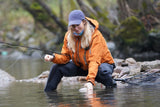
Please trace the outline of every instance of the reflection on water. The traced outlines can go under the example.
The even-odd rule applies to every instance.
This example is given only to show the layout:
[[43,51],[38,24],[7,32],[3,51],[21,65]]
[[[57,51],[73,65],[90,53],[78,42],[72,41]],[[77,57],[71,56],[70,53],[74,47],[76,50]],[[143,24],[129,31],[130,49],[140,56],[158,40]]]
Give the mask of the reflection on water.
[[[65,106],[70,107],[75,107],[79,106],[86,107],[104,107],[102,106],[109,107],[144,107],[142,106],[151,107],[158,107],[159,105],[160,94],[159,93],[160,87],[159,85],[155,86],[154,85],[150,86],[130,86],[122,88],[106,89],[101,88],[100,84],[97,85],[94,89],[93,94],[89,94],[84,92],[79,92],[79,89],[83,87],[83,83],[78,82],[71,84],[66,84],[62,82],[59,85],[57,91],[52,92],[48,93],[43,92],[44,86],[44,84],[30,83],[23,82],[21,83],[17,82],[13,82],[5,87],[1,87],[0,90],[0,107],[55,107],[59,106],[61,107]],[[31,78],[36,76],[40,74],[42,72],[49,69],[51,65],[51,63],[45,63],[41,60],[33,59],[24,60],[20,60],[15,63],[13,67],[7,68],[10,64],[14,62],[14,60],[7,61],[7,60],[2,59],[0,64],[0,68],[4,70],[6,69],[8,73],[9,73],[17,79]]]
[[[109,107],[110,106],[114,107],[115,105],[115,101],[113,91],[113,89],[105,90],[101,90],[100,92],[100,89],[93,92],[93,94],[88,94],[87,92],[83,93],[78,92],[79,88],[72,89],[68,88],[67,91],[65,87],[65,90],[62,89],[57,91],[46,93],[47,98],[48,98],[50,105],[55,106],[62,106],[77,107],[77,106],[82,107],[86,107],[90,106],[95,107],[101,107],[105,106]],[[66,92],[63,92],[64,90]]]

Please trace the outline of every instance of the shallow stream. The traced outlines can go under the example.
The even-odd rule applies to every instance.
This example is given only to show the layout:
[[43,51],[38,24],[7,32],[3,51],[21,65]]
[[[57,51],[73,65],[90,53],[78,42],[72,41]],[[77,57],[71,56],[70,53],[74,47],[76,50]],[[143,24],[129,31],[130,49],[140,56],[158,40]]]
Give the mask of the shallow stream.
[[[45,93],[43,90],[45,85],[43,84],[34,83],[20,82],[14,82],[0,87],[0,107],[58,107],[56,106],[61,107],[65,106],[70,107],[104,107],[102,106],[109,107],[159,107],[160,103],[159,101],[160,97],[160,86],[158,85],[136,86],[132,86],[120,87],[111,89],[107,89],[101,88],[101,86],[99,83],[94,89],[93,94],[90,94],[86,92],[80,92],[79,89],[83,87],[83,83],[79,82],[68,84],[61,82],[57,90],[53,92],[49,93]],[[35,59],[12,60],[5,58],[1,58],[0,61],[0,68],[4,70],[13,76],[17,79],[23,79],[32,78],[37,76],[44,71],[49,69],[52,64],[44,62],[43,60]]]

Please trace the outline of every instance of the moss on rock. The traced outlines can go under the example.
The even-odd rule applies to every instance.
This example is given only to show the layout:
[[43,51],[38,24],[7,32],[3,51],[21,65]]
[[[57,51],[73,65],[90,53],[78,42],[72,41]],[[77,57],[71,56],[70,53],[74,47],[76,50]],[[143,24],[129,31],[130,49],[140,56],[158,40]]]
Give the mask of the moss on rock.
[[147,36],[148,34],[146,30],[144,29],[144,25],[142,24],[140,20],[139,20],[134,16],[132,16],[128,18],[122,22],[120,26],[116,32],[117,37],[118,37],[125,46],[128,46],[134,48],[132,47],[142,46],[144,45],[144,41],[146,41],[148,36]]

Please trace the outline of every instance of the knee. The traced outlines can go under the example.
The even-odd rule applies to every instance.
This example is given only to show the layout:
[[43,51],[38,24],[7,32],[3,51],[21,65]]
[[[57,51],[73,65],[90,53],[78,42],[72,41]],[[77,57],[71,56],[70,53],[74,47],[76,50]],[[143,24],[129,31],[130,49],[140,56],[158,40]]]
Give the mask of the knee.
[[50,70],[51,72],[59,70],[60,66],[59,64],[53,64]]
[[113,71],[113,66],[109,64],[101,64],[99,67],[98,72],[99,70],[100,75],[104,76],[109,75],[107,76],[111,76]]
[[54,66],[53,64],[50,70],[50,74],[51,76],[55,75],[59,75],[59,74],[61,70],[60,71],[60,66],[58,64],[54,64]]
[[104,70],[105,72],[105,70],[109,72],[112,72],[114,68],[114,66],[110,64],[106,63],[102,63],[100,66],[100,67],[102,70],[103,71]]

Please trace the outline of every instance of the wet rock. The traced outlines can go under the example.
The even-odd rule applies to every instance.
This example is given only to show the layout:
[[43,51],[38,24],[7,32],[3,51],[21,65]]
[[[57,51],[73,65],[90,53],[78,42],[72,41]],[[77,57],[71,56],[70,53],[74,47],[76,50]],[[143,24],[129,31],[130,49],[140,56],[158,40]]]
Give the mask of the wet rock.
[[[132,58],[128,58],[125,60],[116,60],[116,66],[117,64],[116,68],[115,68],[112,76],[115,78],[120,78],[125,75],[125,76],[129,75],[127,76],[135,75],[139,73],[140,73],[141,69],[141,64],[137,62],[135,62],[137,61]],[[117,73],[119,74],[114,74]]]
[[140,73],[141,71],[141,67],[140,63],[136,63],[134,64],[133,64],[129,66],[130,72],[129,76],[130,75],[135,75]]
[[0,69],[0,83],[3,82],[11,82],[15,80],[15,78],[6,72]]
[[[124,79],[129,81],[124,83],[128,84],[132,84],[131,83],[137,84],[146,83],[144,82],[148,83],[149,82],[150,84],[152,80],[152,84],[155,83],[160,83],[159,81],[160,75],[160,62],[159,60],[151,61],[137,62],[132,58],[127,58],[126,60],[120,59],[115,59],[116,67],[113,72],[112,77],[115,79]],[[38,76],[34,78],[29,79],[17,80],[19,82],[27,82],[42,83],[46,83],[49,73],[49,71],[46,71],[44,72]],[[72,84],[76,83],[80,81],[86,81],[86,77],[82,76],[78,76],[74,77],[64,77],[62,78],[63,84]],[[118,84],[118,86],[123,86],[121,85],[125,82],[117,82]],[[128,66],[122,66],[123,62],[124,63],[128,64]]]
[[127,58],[125,61],[125,63],[132,64],[136,64],[137,63],[135,59],[131,58]]
[[160,60],[156,60],[154,61],[149,61],[141,62],[141,71],[148,71],[146,70],[151,69],[160,68]]
[[117,73],[120,74],[121,72],[124,68],[125,67],[118,66],[115,68],[113,73]]
[[119,78],[125,75],[125,74],[129,74],[130,72],[129,68],[127,67],[123,67],[123,68],[118,77]]
[[6,72],[0,69],[0,88],[8,87],[10,83],[11,84],[14,80],[15,82],[15,78]]
[[123,67],[119,66],[115,68],[113,74],[111,75],[115,78],[120,78],[124,75],[127,74],[131,73],[130,72],[128,67]]
[[42,72],[39,76],[32,78],[28,79],[16,80],[18,82],[27,82],[40,83],[46,83],[49,73],[49,71],[46,71]]
[[152,73],[154,72],[159,73],[160,73],[160,69],[150,69],[147,71]]
[[[128,58],[124,61],[125,60],[118,60],[118,62],[117,66],[114,70],[114,71],[112,75],[114,79],[124,79],[128,81],[126,82],[125,83],[137,85],[152,84],[160,83],[159,81],[160,75],[160,62],[159,60],[151,61],[137,62],[132,58]],[[122,82],[117,82],[120,87],[122,84]],[[128,64],[128,66],[122,66],[123,63]]]
[[122,62],[123,64],[125,60],[123,59],[114,59],[116,67],[117,66],[121,66],[122,64]]

